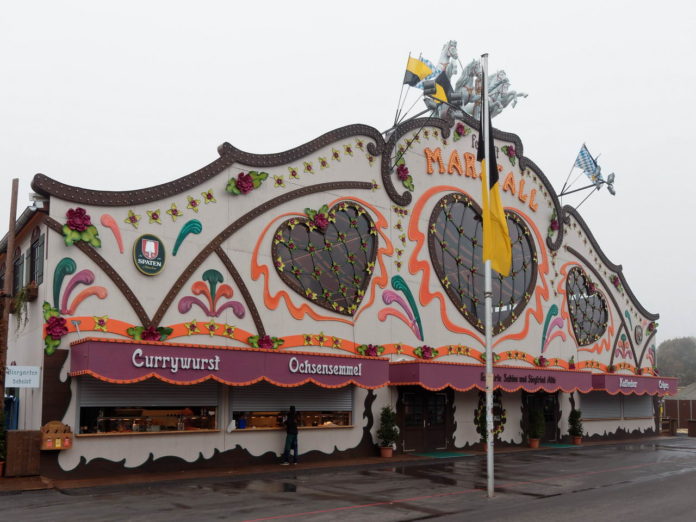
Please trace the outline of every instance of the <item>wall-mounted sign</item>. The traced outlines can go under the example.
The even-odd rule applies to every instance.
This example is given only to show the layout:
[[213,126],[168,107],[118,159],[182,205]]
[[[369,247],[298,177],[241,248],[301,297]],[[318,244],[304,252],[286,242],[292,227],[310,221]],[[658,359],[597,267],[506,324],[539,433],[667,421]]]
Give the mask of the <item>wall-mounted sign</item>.
[[6,366],[5,387],[7,388],[39,388],[40,367],[36,366]]
[[133,246],[133,260],[136,267],[141,273],[150,276],[156,275],[163,269],[165,262],[165,252],[164,245],[160,239],[153,235],[149,234],[145,234],[136,239]]

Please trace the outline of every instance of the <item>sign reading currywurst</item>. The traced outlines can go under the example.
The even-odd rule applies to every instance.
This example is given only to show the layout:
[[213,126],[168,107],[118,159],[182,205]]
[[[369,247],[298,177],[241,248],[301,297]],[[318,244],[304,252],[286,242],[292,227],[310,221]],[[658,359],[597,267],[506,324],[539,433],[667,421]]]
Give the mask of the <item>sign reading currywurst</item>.
[[387,359],[354,357],[342,355],[317,354],[250,349],[246,348],[190,346],[181,344],[149,343],[137,343],[91,338],[71,344],[71,376],[89,374],[96,378],[111,381],[135,382],[154,377],[178,384],[196,384],[211,378],[229,385],[248,385],[262,379],[279,386],[299,386],[311,379],[319,386],[336,387],[354,384],[366,388],[378,388],[389,383],[389,363]]
[[135,367],[156,368],[167,369],[172,373],[176,373],[180,370],[197,370],[220,371],[220,356],[216,355],[210,358],[198,357],[186,357],[163,355],[144,355],[142,349],[136,349],[132,355],[132,363]]

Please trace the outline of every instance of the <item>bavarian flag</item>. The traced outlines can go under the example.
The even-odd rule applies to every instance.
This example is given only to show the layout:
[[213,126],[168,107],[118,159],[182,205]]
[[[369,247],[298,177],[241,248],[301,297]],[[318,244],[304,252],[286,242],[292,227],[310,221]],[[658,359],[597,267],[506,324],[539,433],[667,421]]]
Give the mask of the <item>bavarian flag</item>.
[[431,67],[423,61],[410,57],[409,56],[403,83],[411,86],[415,86],[433,72]]
[[[491,260],[491,267],[501,275],[508,276],[511,270],[512,258],[510,236],[500,194],[499,180],[490,116],[487,120],[489,141],[487,159],[484,152],[486,145],[484,141],[484,112],[482,108],[477,155],[477,160],[481,162],[482,168],[482,191],[483,247],[483,261]],[[486,179],[486,160],[489,165],[489,180]]]

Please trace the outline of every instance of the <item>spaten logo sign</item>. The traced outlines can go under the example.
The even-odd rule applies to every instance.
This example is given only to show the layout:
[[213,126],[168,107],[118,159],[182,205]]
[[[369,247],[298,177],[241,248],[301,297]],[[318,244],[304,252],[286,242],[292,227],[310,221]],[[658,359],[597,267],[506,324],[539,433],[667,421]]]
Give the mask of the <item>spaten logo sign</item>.
[[133,260],[136,267],[141,273],[149,276],[156,275],[163,269],[165,261],[165,253],[164,246],[159,238],[153,235],[147,234],[138,238],[135,242],[133,248]]

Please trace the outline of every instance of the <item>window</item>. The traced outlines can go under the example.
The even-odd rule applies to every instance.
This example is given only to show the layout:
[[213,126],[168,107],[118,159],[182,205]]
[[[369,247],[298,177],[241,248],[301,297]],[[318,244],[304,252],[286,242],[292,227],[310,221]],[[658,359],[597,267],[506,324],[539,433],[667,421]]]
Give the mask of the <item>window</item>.
[[44,245],[45,235],[38,233],[39,229],[37,227],[32,235],[32,241],[29,254],[28,281],[26,282],[34,282],[39,286],[43,281],[44,253]]
[[587,394],[580,394],[580,403],[579,408],[584,419],[617,419],[621,418],[621,397],[618,395],[610,395],[604,392],[591,392]]
[[608,314],[605,298],[598,290],[596,286],[579,267],[573,267],[569,272],[566,282],[567,301],[573,329],[577,342],[581,346],[592,344],[600,338],[606,330]]
[[89,377],[80,377],[78,381],[79,425],[81,434],[111,434],[129,432],[197,431],[217,428],[218,386],[216,382],[208,381],[195,385],[177,386],[152,379],[138,383],[124,384],[108,383]]
[[[485,272],[482,257],[482,226],[481,213],[477,204],[463,193],[448,194],[437,203],[431,215],[428,235],[431,261],[445,291],[463,316],[480,331],[484,332],[484,284]],[[499,333],[512,324],[530,299],[536,279],[536,254],[528,227],[518,215],[510,211],[505,211],[512,249],[512,264],[510,276],[503,276],[493,271],[492,289],[493,293],[493,316],[494,334]]]
[[230,398],[230,412],[237,429],[256,429],[260,428],[275,429],[283,428],[283,419],[290,407],[294,405],[299,416],[299,427],[332,428],[342,426],[350,426],[352,421],[353,393],[353,386],[335,389],[327,389],[311,384],[290,388],[277,387],[268,383],[262,382],[250,386],[232,387]]
[[634,395],[623,396],[623,418],[649,418],[653,417],[653,397],[648,395],[639,396]]
[[298,293],[316,304],[334,312],[350,316],[354,315],[364,295],[374,268],[378,243],[376,227],[366,210],[358,204],[350,202],[341,202],[323,213],[326,227],[320,228],[315,224],[316,219],[294,218],[284,222],[275,232],[272,250],[274,264],[281,279]]
[[24,256],[19,249],[16,249],[13,264],[13,277],[12,292],[14,296],[20,291],[23,286]]

